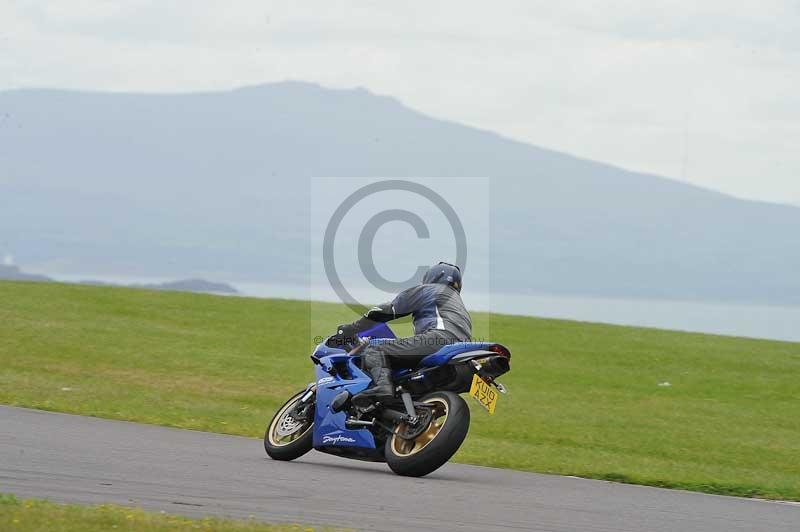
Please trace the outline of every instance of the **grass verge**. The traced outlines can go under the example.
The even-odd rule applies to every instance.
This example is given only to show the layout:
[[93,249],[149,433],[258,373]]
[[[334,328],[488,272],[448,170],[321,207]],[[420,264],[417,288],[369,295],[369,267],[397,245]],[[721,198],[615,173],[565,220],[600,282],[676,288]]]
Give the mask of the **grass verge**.
[[[475,409],[469,437],[455,460],[467,463],[735,495],[800,501],[800,344],[533,318],[477,314],[477,334],[505,343],[513,351],[512,372],[503,379],[511,393],[501,398],[495,417]],[[267,420],[286,397],[314,378],[307,356],[314,344],[313,338],[351,317],[344,306],[293,301],[232,298],[116,288],[69,285],[0,282],[0,403],[35,408],[217,432],[260,437]]]
[[221,532],[312,532],[314,528],[298,525],[269,525],[250,520],[235,520],[212,518],[192,519],[172,514],[147,512],[137,509],[107,504],[95,506],[65,505],[39,500],[20,500],[10,494],[0,494],[0,530],[11,532],[38,532],[44,530],[51,532],[92,532],[125,531],[166,532],[192,530],[200,530]]

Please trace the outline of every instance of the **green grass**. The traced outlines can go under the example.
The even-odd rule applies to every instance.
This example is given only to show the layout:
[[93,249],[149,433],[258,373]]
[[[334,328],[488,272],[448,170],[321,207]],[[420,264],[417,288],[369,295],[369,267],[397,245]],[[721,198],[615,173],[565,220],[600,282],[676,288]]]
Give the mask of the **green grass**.
[[[500,401],[495,417],[474,408],[470,435],[455,459],[460,462],[735,495],[800,500],[800,344],[725,337],[532,318],[479,314],[477,336],[487,334],[512,348],[512,372],[502,379],[511,392]],[[266,420],[288,395],[314,379],[308,355],[314,344],[313,336],[326,333],[350,315],[344,306],[293,301],[235,298],[70,285],[0,282],[0,403],[210,431],[261,437]]]
[[259,523],[253,520],[235,520],[211,518],[191,519],[171,514],[146,512],[138,509],[112,505],[86,506],[56,504],[40,500],[20,500],[13,496],[0,494],[0,530],[11,532],[37,532],[45,530],[51,532],[89,532],[128,531],[167,532],[191,530],[200,530],[220,532],[298,532],[313,531],[313,528],[299,525],[270,525]]

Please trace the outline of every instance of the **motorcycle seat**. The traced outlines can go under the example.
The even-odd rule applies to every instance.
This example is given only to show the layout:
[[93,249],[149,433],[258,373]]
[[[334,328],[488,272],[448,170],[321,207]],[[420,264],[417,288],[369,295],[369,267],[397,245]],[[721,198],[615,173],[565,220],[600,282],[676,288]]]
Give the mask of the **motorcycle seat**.
[[483,350],[494,344],[485,342],[459,342],[445,346],[436,352],[422,359],[419,365],[421,367],[432,367],[444,365],[448,363],[455,356],[465,352]]

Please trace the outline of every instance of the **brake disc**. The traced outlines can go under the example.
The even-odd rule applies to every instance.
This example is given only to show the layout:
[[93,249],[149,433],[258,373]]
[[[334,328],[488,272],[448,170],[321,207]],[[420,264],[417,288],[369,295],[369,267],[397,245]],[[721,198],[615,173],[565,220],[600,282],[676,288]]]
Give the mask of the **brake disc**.
[[280,422],[276,428],[276,432],[279,437],[284,437],[289,436],[297,432],[303,425],[302,423],[297,420],[292,416],[287,414]]

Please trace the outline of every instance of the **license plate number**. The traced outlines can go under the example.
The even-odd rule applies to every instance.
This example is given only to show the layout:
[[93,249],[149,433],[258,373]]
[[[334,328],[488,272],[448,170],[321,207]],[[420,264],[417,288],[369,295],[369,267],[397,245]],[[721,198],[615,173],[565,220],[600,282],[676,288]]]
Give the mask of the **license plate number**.
[[499,395],[492,385],[483,380],[479,375],[475,374],[473,378],[472,384],[469,392],[472,397],[491,414],[494,414]]

